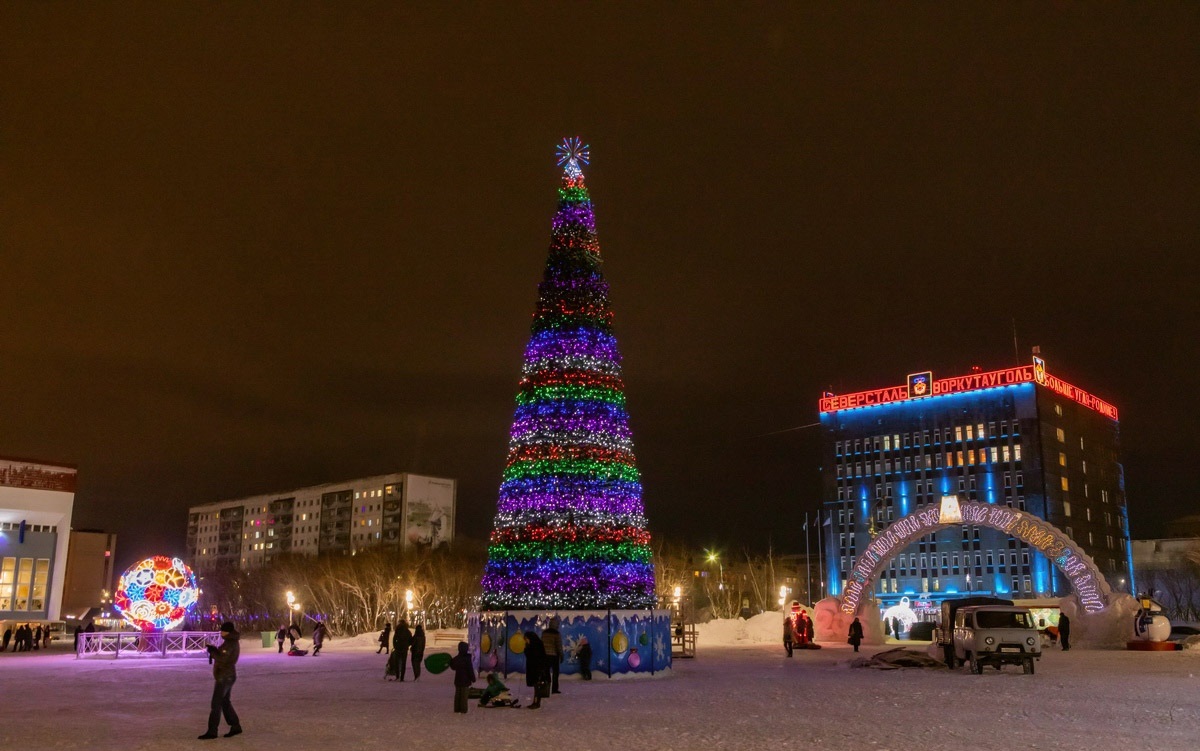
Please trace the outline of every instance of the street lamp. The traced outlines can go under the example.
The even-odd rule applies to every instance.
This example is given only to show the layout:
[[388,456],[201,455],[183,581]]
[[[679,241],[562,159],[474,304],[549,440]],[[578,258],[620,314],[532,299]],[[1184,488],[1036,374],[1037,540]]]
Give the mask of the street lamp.
[[413,603],[414,595],[413,591],[410,589],[406,589],[405,596],[405,609],[406,617],[410,617]]
[[289,611],[289,626],[294,625],[294,613],[298,612],[301,606],[297,601],[293,592],[289,590],[285,593]]
[[719,569],[719,582],[718,589],[723,591],[723,565],[719,560],[719,554],[714,551],[706,551],[707,555],[707,561],[710,563],[717,562]]

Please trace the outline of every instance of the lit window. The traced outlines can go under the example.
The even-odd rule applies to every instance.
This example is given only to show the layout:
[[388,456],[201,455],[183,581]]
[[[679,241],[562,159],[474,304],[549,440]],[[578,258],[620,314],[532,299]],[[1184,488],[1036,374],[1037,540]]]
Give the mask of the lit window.
[[1067,466],[1067,458],[1065,453],[1059,451],[1059,465],[1064,467]]
[[[1063,504],[1064,515],[1070,517],[1071,513],[1070,501],[1064,501]],[[1070,529],[1068,526],[1067,530],[1070,535]]]
[[1056,437],[1059,442],[1065,442],[1065,431],[1061,428],[1056,428]]
[[1061,404],[1055,404],[1055,407],[1054,407],[1056,415],[1061,416],[1062,416],[1063,413]]
[[955,426],[955,441],[962,441],[962,426]]
[[1013,448],[1014,450],[1014,461],[1021,461],[1021,444],[1015,444]]
[[1067,477],[1064,476],[1060,478],[1061,486],[1062,491],[1069,491],[1069,481]]

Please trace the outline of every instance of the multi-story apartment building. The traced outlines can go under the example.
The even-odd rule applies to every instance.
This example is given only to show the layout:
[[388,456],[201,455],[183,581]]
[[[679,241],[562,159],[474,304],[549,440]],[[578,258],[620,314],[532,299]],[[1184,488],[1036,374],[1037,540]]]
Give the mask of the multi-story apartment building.
[[405,473],[396,473],[195,506],[189,509],[187,540],[188,558],[199,571],[225,564],[249,569],[269,563],[279,554],[317,555],[327,553],[351,554],[370,547],[402,549],[423,545],[436,547],[453,540],[456,508],[456,481]]

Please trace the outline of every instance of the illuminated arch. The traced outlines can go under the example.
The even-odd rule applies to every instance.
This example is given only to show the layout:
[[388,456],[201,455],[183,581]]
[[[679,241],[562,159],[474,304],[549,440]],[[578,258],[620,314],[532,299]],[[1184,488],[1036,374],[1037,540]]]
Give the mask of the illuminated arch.
[[1060,529],[1037,517],[1009,507],[961,500],[944,498],[941,506],[931,506],[903,517],[887,527],[867,546],[850,571],[844,593],[839,597],[841,612],[855,614],[864,594],[872,592],[875,580],[890,561],[911,543],[937,530],[957,525],[970,524],[997,529],[1028,544],[1054,563],[1071,583],[1084,609],[1088,612],[1099,612],[1106,608],[1112,595],[1110,587],[1091,557],[1087,555]]

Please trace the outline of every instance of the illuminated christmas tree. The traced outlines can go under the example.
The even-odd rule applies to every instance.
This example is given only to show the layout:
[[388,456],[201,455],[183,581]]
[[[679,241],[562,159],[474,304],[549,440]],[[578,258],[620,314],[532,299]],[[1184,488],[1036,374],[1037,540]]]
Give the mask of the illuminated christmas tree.
[[652,608],[656,603],[653,567],[639,479],[626,409],[620,361],[603,274],[592,206],[581,168],[588,163],[588,149],[573,137],[558,147],[559,164],[564,170],[552,236],[523,371],[483,584],[484,609],[561,609]]

